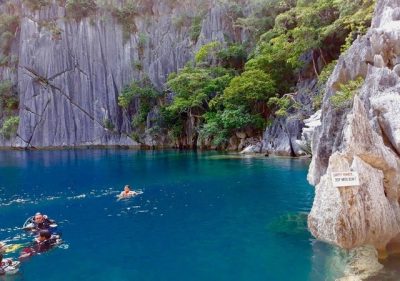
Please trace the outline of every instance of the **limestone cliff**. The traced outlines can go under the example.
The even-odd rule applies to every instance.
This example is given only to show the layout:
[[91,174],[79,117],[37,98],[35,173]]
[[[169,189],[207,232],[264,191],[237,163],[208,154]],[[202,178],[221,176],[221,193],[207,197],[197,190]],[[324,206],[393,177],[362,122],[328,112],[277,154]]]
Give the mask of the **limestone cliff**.
[[[16,138],[8,140],[0,136],[0,146],[27,147],[49,147],[95,145],[139,145],[131,136],[130,121],[126,112],[118,106],[118,96],[122,89],[132,81],[148,77],[156,88],[163,91],[163,86],[169,73],[176,71],[192,59],[195,52],[203,44],[214,40],[240,42],[246,38],[246,31],[235,28],[224,5],[213,1],[179,1],[179,5],[171,1],[147,1],[145,10],[134,16],[135,31],[128,35],[124,34],[123,26],[107,10],[97,11],[94,15],[77,20],[66,17],[66,10],[61,1],[51,1],[50,5],[34,10],[28,8],[25,1],[13,0],[11,8],[5,4],[0,8],[3,13],[18,14],[20,21],[10,53],[19,59],[14,66],[0,66],[0,80],[12,80],[19,95],[19,124]],[[186,22],[184,17],[200,17],[200,30],[195,39],[190,33],[192,21]],[[204,14],[195,16],[196,6],[201,2],[204,6]],[[182,143],[190,143],[190,126],[188,126],[188,139]],[[160,144],[166,143],[166,139],[159,139]],[[134,111],[141,105],[136,103]]]
[[[309,182],[317,187],[313,206],[308,221],[311,232],[317,238],[347,249],[365,245],[372,245],[377,249],[382,257],[396,247],[400,231],[400,125],[399,121],[400,91],[400,0],[378,0],[371,28],[365,36],[358,38],[346,53],[340,58],[336,67],[328,82],[322,108],[322,124],[316,129],[313,139],[313,157],[308,176]],[[331,172],[351,171],[359,172],[361,185],[353,187],[332,187]],[[354,81],[361,81],[360,88],[352,90],[346,100],[341,100],[341,104],[337,104],[338,97],[343,97],[344,85],[349,85]]]

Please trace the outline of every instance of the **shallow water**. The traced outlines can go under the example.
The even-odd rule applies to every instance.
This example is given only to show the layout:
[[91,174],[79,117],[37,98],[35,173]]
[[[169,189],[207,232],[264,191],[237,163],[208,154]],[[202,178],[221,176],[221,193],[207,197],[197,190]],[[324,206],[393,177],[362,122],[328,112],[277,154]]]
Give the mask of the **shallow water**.
[[[8,280],[69,280],[113,280],[117,281],[130,280],[259,280],[282,281],[329,280],[328,275],[332,275],[329,257],[329,247],[312,239],[305,226],[305,214],[310,210],[313,197],[313,188],[306,183],[308,161],[296,159],[240,158],[222,154],[168,151],[88,150],[65,150],[61,151],[0,151],[0,240],[15,240],[9,243],[18,243],[27,239],[17,227],[22,225],[26,218],[36,212],[40,211],[59,221],[65,244],[61,247],[31,259],[23,264],[19,275]],[[117,202],[115,196],[126,183],[144,192],[139,196],[128,200]]]

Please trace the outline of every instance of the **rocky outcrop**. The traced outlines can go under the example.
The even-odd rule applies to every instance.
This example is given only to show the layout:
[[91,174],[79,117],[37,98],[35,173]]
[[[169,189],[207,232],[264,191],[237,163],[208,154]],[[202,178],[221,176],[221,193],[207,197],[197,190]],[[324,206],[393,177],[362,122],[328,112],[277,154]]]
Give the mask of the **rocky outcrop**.
[[[202,44],[215,40],[222,41],[227,39],[234,42],[245,37],[245,32],[236,30],[224,7],[215,3],[208,8],[202,17],[201,30],[196,43],[190,35],[192,20],[178,24],[178,19],[187,16],[195,16],[192,8],[198,1],[180,1],[178,5],[171,5],[163,1],[152,1],[147,8],[152,11],[144,15],[139,15],[134,19],[137,30],[127,38],[120,23],[106,11],[97,12],[95,16],[77,21],[65,18],[66,9],[58,5],[59,1],[53,1],[52,6],[44,7],[39,11],[31,11],[19,1],[15,0],[14,4],[20,7],[20,26],[12,51],[19,59],[16,72],[1,66],[0,80],[10,79],[17,85],[20,102],[19,115],[20,119],[17,137],[11,140],[6,140],[0,137],[0,146],[27,147],[48,147],[98,145],[139,145],[131,135],[130,119],[127,113],[118,106],[118,97],[122,89],[133,81],[148,77],[156,88],[162,91],[168,74],[176,71],[190,61]],[[191,143],[193,134],[188,126],[186,142]],[[155,140],[146,138],[145,143],[152,146]],[[46,24],[50,22],[56,27],[48,28]],[[134,115],[140,104],[135,103]]]
[[[385,256],[391,245],[396,246],[400,229],[400,158],[399,149],[400,129],[398,120],[400,104],[400,78],[398,72],[400,53],[399,43],[400,39],[400,0],[378,0],[372,27],[365,36],[358,38],[348,51],[341,57],[328,83],[323,103],[321,125],[314,133],[312,149],[313,157],[308,176],[309,182],[317,187],[313,206],[308,221],[309,227],[313,235],[319,239],[350,249],[365,245],[373,245],[378,251],[381,257]],[[341,87],[341,85],[362,76],[364,81],[360,89],[354,91],[356,94],[351,106],[347,108],[338,108],[332,105],[331,99]],[[361,185],[352,187],[332,187],[331,172],[358,171]]]

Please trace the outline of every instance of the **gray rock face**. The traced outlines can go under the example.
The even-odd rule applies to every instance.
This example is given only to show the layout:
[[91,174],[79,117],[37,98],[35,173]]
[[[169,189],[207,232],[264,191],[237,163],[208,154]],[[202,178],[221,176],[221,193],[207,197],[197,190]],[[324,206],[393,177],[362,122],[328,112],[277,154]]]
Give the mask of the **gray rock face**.
[[[22,6],[22,16],[18,39],[13,50],[19,57],[18,69],[14,73],[5,67],[0,70],[0,79],[12,79],[17,85],[20,98],[19,126],[16,139],[10,140],[0,139],[0,146],[27,147],[47,147],[97,145],[140,145],[130,137],[130,121],[127,115],[118,105],[118,96],[122,89],[133,81],[148,77],[159,90],[163,90],[164,84],[169,73],[176,71],[193,58],[195,52],[202,44],[215,40],[224,41],[226,36],[231,36],[235,40],[240,40],[241,33],[237,34],[223,7],[216,5],[211,5],[203,21],[198,43],[191,42],[189,33],[191,25],[178,26],[173,21],[180,16],[193,14],[192,8],[196,1],[185,1],[171,8],[162,1],[153,1],[151,8],[153,15],[139,16],[134,20],[138,31],[124,40],[122,27],[107,13],[101,13],[91,18],[86,18],[78,22],[64,19],[65,9],[58,6],[55,1],[51,7],[46,7],[39,11],[33,12]],[[51,31],[41,26],[39,22],[56,20],[57,26],[61,31],[61,36],[56,38]]]
[[[286,118],[276,118],[270,126],[265,130],[262,143],[262,152],[279,156],[303,156],[307,154],[302,148],[302,144],[301,140],[302,136],[302,131],[305,125],[305,119],[314,114],[312,102],[312,96],[318,91],[317,80],[312,74],[300,81],[297,85],[297,92],[293,94],[290,94],[299,105],[300,109],[291,110]],[[302,74],[307,76],[307,70]]]
[[[366,35],[357,39],[353,45],[339,60],[338,64],[328,82],[327,89],[323,104],[321,126],[315,130],[313,141],[313,157],[308,176],[310,183],[316,186],[316,194],[308,223],[312,234],[317,238],[348,249],[366,245],[373,245],[378,251],[381,257],[392,251],[391,245],[397,245],[400,229],[400,156],[399,152],[400,128],[399,124],[400,90],[400,78],[396,71],[396,67],[400,53],[400,23],[398,17],[400,1],[380,0],[377,4],[372,27]],[[360,76],[365,78],[363,85],[357,92],[351,107],[346,109],[337,109],[332,106],[330,99],[341,85]],[[360,186],[333,188],[331,172],[357,171],[360,176]]]

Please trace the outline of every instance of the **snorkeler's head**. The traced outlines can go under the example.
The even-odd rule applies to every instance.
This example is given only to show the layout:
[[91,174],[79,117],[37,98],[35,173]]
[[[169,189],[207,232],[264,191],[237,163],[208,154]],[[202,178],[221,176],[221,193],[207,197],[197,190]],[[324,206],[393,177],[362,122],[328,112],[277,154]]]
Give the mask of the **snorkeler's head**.
[[126,192],[132,191],[131,190],[131,189],[130,185],[125,185],[124,190]]
[[44,218],[42,214],[40,213],[36,213],[34,219],[35,223],[42,223],[44,220]]
[[51,233],[47,230],[42,230],[41,232],[40,230],[39,236],[39,240],[42,241],[46,240],[51,238]]

